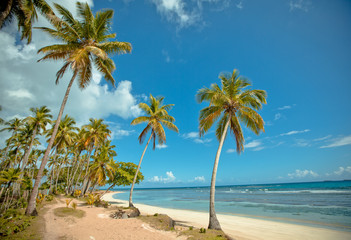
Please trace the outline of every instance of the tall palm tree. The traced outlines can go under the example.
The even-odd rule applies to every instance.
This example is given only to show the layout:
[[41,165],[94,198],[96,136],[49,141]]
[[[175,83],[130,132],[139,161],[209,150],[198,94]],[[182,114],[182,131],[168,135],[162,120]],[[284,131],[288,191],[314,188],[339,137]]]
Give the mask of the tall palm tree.
[[82,89],[89,85],[92,77],[92,63],[102,73],[105,79],[114,85],[114,79],[111,73],[116,69],[113,60],[108,57],[108,54],[119,53],[126,53],[131,51],[131,44],[126,42],[109,41],[110,38],[115,38],[117,34],[110,34],[109,32],[113,14],[113,10],[98,11],[94,16],[88,4],[78,3],[77,4],[78,15],[80,20],[74,19],[71,13],[65,8],[58,4],[54,4],[56,9],[63,16],[57,20],[53,18],[51,22],[54,29],[44,27],[40,28],[55,38],[63,42],[62,44],[55,44],[41,48],[38,52],[47,54],[40,60],[63,60],[65,65],[57,72],[56,84],[62,78],[67,69],[71,69],[73,74],[67,88],[50,140],[42,161],[30,198],[26,212],[27,215],[31,215],[36,214],[35,207],[35,201],[42,176],[49,154],[54,142],[57,131],[70,90],[75,79],[78,77],[79,86]]
[[83,126],[84,138],[85,141],[84,144],[88,152],[86,160],[85,174],[82,189],[82,195],[84,195],[87,189],[87,187],[89,180],[89,166],[90,158],[94,149],[95,149],[94,156],[96,156],[98,147],[99,147],[106,141],[108,137],[110,137],[111,132],[108,128],[107,124],[103,123],[103,119],[95,119],[91,118],[89,119],[90,123],[88,124]]
[[32,26],[34,22],[38,20],[38,16],[37,11],[38,11],[45,17],[49,20],[55,17],[54,13],[49,5],[43,0],[2,0],[0,4],[0,29],[5,25],[10,22],[16,17],[18,24],[18,28],[22,33],[21,39],[27,39],[27,42],[30,43],[32,39]]
[[113,178],[115,172],[117,168],[117,166],[113,159],[113,157],[117,155],[113,148],[115,148],[115,145],[110,145],[111,141],[107,140],[100,148],[97,155],[93,157],[94,161],[91,165],[90,168],[90,177],[94,183],[98,184],[100,186],[101,186],[105,185],[107,178]]
[[1,129],[0,132],[7,131],[12,131],[12,135],[11,136],[8,140],[7,143],[8,143],[4,152],[3,157],[3,161],[5,161],[8,154],[9,146],[10,141],[11,143],[12,138],[14,138],[15,134],[22,128],[24,123],[22,119],[15,118],[7,122],[3,125],[8,126]]
[[[40,134],[41,130],[45,131],[46,129],[46,125],[50,123],[51,123],[52,114],[51,116],[50,111],[46,106],[43,106],[39,108],[31,108],[30,110],[34,115],[27,118],[28,123],[33,129],[30,143],[27,149],[23,158],[21,170],[22,172],[27,164],[28,160],[28,159],[32,149],[33,144],[37,134]],[[21,178],[23,177],[22,175]]]
[[141,133],[138,138],[140,144],[142,144],[148,132],[151,130],[151,133],[143,152],[139,162],[138,167],[135,174],[130,192],[129,201],[129,207],[134,207],[132,200],[132,195],[134,187],[136,181],[143,157],[150,141],[153,137],[153,149],[155,149],[156,143],[156,138],[158,139],[158,143],[161,145],[166,142],[166,137],[165,132],[162,125],[163,125],[169,129],[177,132],[178,134],[179,130],[173,122],[175,121],[174,117],[170,116],[167,112],[175,105],[173,104],[163,105],[164,97],[160,97],[154,98],[150,93],[150,105],[144,103],[140,103],[139,106],[146,114],[148,116],[141,116],[134,119],[131,123],[133,125],[139,124],[145,122],[148,124]]
[[250,82],[246,79],[238,75],[238,71],[234,70],[232,74],[222,74],[218,77],[221,79],[221,86],[213,83],[210,88],[203,88],[198,91],[197,95],[197,99],[199,103],[207,100],[211,104],[200,111],[199,124],[199,132],[202,137],[211,127],[218,119],[216,130],[216,136],[219,141],[219,145],[215,159],[212,175],[210,192],[209,229],[222,229],[215,213],[215,183],[219,159],[222,147],[227,134],[228,128],[236,140],[236,150],[239,155],[244,149],[244,138],[240,122],[244,123],[248,129],[252,130],[255,134],[259,134],[261,130],[264,131],[264,121],[256,111],[262,109],[262,104],[266,104],[266,92],[263,90],[250,90],[245,88],[251,86]]

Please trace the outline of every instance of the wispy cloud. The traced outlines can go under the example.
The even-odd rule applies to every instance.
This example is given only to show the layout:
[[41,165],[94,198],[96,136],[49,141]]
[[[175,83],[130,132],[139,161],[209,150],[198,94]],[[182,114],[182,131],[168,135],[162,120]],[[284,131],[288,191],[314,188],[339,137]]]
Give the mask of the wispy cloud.
[[242,10],[244,8],[243,5],[243,1],[240,1],[235,4],[235,5],[238,9]]
[[158,149],[163,149],[169,147],[165,144],[161,144],[163,145],[157,144],[156,147]]
[[297,169],[297,170],[294,171],[296,172],[290,173],[289,172],[288,177],[292,179],[293,178],[297,178],[314,177],[318,177],[319,175],[319,174],[311,170],[301,170]]
[[213,140],[212,139],[206,138],[199,138],[199,133],[197,132],[188,132],[190,133],[185,133],[181,135],[184,139],[190,139],[194,142],[200,144],[204,144],[209,143]]
[[282,116],[282,114],[278,113],[276,113],[274,119],[275,121],[279,120]]
[[347,145],[351,145],[351,135],[347,136],[335,139],[330,143],[327,145],[322,146],[319,148],[330,148],[343,146]]
[[229,149],[225,152],[228,153],[232,153],[236,152],[236,149]]
[[313,141],[318,142],[319,141],[323,141],[330,138],[331,136],[332,135],[327,135],[327,136],[319,138],[313,139]]
[[203,176],[198,176],[194,178],[194,181],[197,182],[205,182],[205,177]]
[[299,10],[304,12],[308,12],[310,8],[311,4],[311,2],[304,0],[291,0],[289,4],[290,11],[294,11]]
[[261,145],[262,144],[261,141],[255,140],[253,141],[252,141],[244,145],[244,148],[255,148]]
[[283,110],[290,109],[293,107],[289,105],[287,105],[285,106],[279,107],[278,110]]
[[228,0],[199,0],[195,1],[175,0],[151,0],[155,5],[157,10],[160,14],[162,16],[169,22],[177,24],[178,29],[186,28],[192,26],[199,24],[199,25],[203,25],[202,15],[203,11],[204,4],[202,3],[207,3],[206,6],[211,5],[211,7],[215,7],[217,11],[219,10],[223,11],[227,5],[228,7]]
[[149,182],[162,183],[166,183],[175,182],[176,178],[172,172],[173,171],[167,171],[166,173],[166,177],[159,176],[155,176],[151,178],[148,180]]
[[188,132],[190,133],[186,133],[182,134],[182,137],[186,139],[192,138],[196,138],[199,137],[199,133],[197,132]]
[[280,136],[286,136],[298,134],[305,133],[310,131],[310,129],[307,129],[299,131],[295,130],[285,133],[280,134]]
[[169,63],[171,60],[170,56],[169,55],[168,51],[164,50],[162,50],[162,54],[165,58],[165,62]]

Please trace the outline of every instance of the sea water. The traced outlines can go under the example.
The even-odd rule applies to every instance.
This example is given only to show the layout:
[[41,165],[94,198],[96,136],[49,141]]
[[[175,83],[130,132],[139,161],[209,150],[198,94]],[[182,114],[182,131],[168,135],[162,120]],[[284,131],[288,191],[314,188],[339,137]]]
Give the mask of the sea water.
[[[286,222],[351,231],[351,181],[330,181],[326,182],[291,183],[275,184],[244,185],[222,186],[216,187],[216,196],[215,207],[218,214],[238,215],[255,218]],[[173,188],[151,189],[135,189],[133,193],[133,203],[139,203],[162,207],[200,211],[208,212],[210,187],[192,187],[190,188]],[[128,200],[129,192],[123,192],[113,197],[124,200]]]

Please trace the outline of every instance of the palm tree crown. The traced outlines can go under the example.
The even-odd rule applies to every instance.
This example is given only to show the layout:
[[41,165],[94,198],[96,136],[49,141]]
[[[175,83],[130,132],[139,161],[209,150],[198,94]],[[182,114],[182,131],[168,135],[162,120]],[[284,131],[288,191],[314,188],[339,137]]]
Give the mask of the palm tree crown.
[[252,90],[244,89],[252,85],[247,79],[237,75],[239,71],[235,70],[229,77],[227,74],[222,74],[218,77],[221,79],[221,87],[216,84],[212,84],[210,88],[203,88],[198,91],[197,96],[198,102],[209,101],[211,105],[201,110],[199,120],[199,132],[201,137],[210,129],[215,122],[219,119],[216,129],[216,136],[219,141],[222,136],[226,122],[229,122],[229,128],[236,140],[236,149],[239,154],[243,149],[244,139],[240,122],[242,122],[257,135],[260,131],[264,131],[264,122],[261,116],[256,112],[262,108],[262,104],[266,104],[266,92],[263,90]]
[[165,132],[162,125],[166,126],[167,128],[174,131],[179,132],[178,128],[176,126],[173,122],[175,121],[174,117],[170,116],[167,112],[175,105],[173,104],[163,105],[164,97],[154,98],[150,93],[150,106],[145,103],[140,103],[139,106],[148,116],[141,116],[134,119],[131,123],[133,125],[139,124],[147,121],[147,125],[138,137],[140,144],[142,144],[148,132],[151,130],[151,134],[153,139],[153,149],[155,149],[156,139],[158,137],[158,143],[161,145],[166,142],[166,137]]
[[78,15],[82,20],[74,19],[71,13],[65,8],[58,4],[54,4],[59,13],[62,15],[62,19],[53,18],[52,23],[55,29],[41,27],[42,30],[48,33],[53,37],[63,42],[63,44],[56,44],[44,47],[37,51],[47,54],[40,60],[56,60],[61,59],[65,62],[63,66],[57,73],[56,84],[69,67],[73,70],[73,78],[78,77],[79,85],[82,89],[89,85],[92,75],[92,62],[95,66],[103,74],[105,79],[114,85],[114,79],[111,72],[115,70],[115,65],[112,59],[108,58],[108,54],[130,53],[131,49],[131,44],[126,42],[108,41],[108,39],[116,37],[116,34],[110,34],[109,32],[113,14],[113,10],[98,11],[94,16],[88,4],[77,2]]

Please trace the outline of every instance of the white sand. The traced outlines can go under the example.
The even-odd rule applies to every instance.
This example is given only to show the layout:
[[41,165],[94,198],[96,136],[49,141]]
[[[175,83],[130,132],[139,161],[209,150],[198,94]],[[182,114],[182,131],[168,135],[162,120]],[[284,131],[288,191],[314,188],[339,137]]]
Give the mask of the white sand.
[[[221,224],[223,231],[230,236],[238,240],[256,239],[259,240],[294,240],[298,239],[305,240],[351,240],[351,232],[343,231],[339,231],[323,228],[312,227],[286,223],[242,217],[240,216],[224,215],[216,214]],[[164,208],[141,204],[133,204],[140,210],[142,214],[153,214],[155,213],[166,214],[176,221],[188,225],[196,227],[208,227],[208,213],[187,210],[183,210]],[[104,194],[103,199],[108,202],[123,206],[128,206],[128,202],[123,200],[115,199],[112,196],[117,193],[115,192]]]

